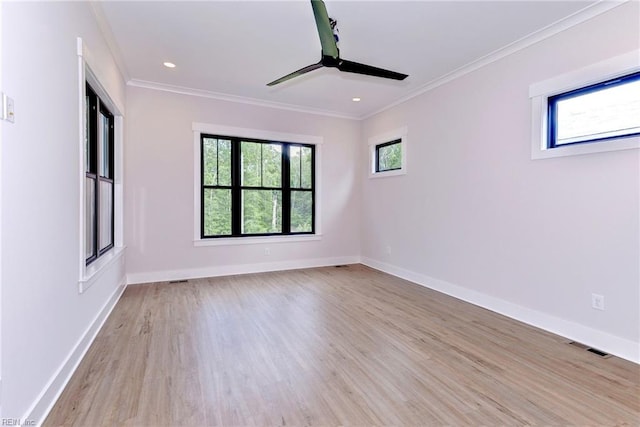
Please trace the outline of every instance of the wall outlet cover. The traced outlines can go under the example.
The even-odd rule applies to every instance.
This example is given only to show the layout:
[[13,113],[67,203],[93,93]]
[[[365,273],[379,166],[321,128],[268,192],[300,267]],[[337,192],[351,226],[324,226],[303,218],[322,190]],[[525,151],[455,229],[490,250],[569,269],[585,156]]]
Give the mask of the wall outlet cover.
[[593,293],[592,296],[592,308],[595,309],[599,310],[603,310],[605,309],[604,304],[604,296],[602,295],[597,294]]

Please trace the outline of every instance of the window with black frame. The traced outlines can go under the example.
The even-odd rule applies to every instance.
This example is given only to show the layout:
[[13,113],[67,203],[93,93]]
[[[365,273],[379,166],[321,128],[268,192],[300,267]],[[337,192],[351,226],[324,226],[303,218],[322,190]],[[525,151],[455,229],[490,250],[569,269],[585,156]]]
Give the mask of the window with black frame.
[[114,245],[114,116],[103,103],[93,89],[87,83],[85,102],[86,100],[85,165],[85,255],[86,263],[89,264],[111,249]]
[[548,98],[548,125],[547,148],[555,148],[571,145],[606,141],[640,135],[640,71],[627,75],[604,81],[552,96]]
[[314,199],[315,151],[313,145],[201,134],[201,238],[259,236],[303,234],[314,234]]
[[388,171],[399,170],[402,168],[402,143],[401,139],[391,141],[375,145],[375,171],[376,173]]

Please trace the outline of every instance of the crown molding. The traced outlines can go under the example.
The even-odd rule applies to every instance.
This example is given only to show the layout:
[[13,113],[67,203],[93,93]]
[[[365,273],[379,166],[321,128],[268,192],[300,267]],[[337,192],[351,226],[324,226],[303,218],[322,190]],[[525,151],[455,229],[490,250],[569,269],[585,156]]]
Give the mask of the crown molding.
[[130,86],[187,95],[238,103],[270,108],[292,111],[302,113],[312,114],[352,120],[359,120],[359,117],[320,109],[270,101],[210,91],[155,82],[135,79],[130,79],[126,84]]
[[382,108],[358,118],[364,120],[383,112],[456,79],[537,43],[589,20],[616,7],[634,0],[599,0],[599,1],[580,10],[545,27],[519,39],[507,45],[423,85],[409,94]]
[[101,7],[98,2],[92,2],[92,9],[102,32],[126,81],[128,86],[143,88],[238,103],[310,114],[353,120],[364,120],[404,103],[427,92],[544,40],[589,20],[614,8],[634,0],[599,0],[599,1],[549,25],[450,72],[421,86],[395,101],[377,110],[360,116],[292,104],[288,104],[217,92],[136,79],[129,78],[122,56]]

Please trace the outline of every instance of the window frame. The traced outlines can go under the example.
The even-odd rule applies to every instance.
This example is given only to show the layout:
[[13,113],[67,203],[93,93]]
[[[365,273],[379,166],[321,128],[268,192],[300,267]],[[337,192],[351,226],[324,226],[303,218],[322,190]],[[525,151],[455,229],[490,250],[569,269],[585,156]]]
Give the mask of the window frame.
[[[407,164],[408,128],[406,126],[369,138],[368,142],[369,150],[369,161],[368,170],[369,178],[380,178],[404,175],[407,173]],[[397,144],[398,142],[401,146],[401,167],[397,168],[380,171],[378,165],[378,158],[379,148],[386,146]]]
[[[85,177],[93,181],[94,202],[93,207],[95,214],[95,221],[92,228],[93,244],[91,255],[84,260],[87,266],[91,264],[112,249],[115,245],[115,164],[114,160],[115,148],[115,117],[111,112],[109,108],[93,88],[90,83],[86,81],[85,90],[85,99],[89,98],[89,104],[84,106],[88,113],[84,115],[90,120],[86,125],[86,142],[90,148],[87,152],[91,154],[85,160]],[[101,221],[103,202],[100,189],[102,182],[107,182],[111,186],[110,208],[111,216],[109,220],[110,230],[109,243],[102,248],[101,241]],[[102,170],[104,149],[104,134],[99,131],[103,128],[100,124],[102,117],[106,117],[109,125],[107,146],[108,158],[108,170],[105,175]],[[85,209],[88,203],[85,199]]]
[[[193,238],[194,246],[218,246],[275,243],[285,243],[322,240],[322,181],[320,176],[323,138],[319,136],[300,134],[294,134],[247,128],[232,127],[222,125],[192,122],[194,155],[194,207]],[[313,232],[296,232],[288,234],[275,233],[263,234],[244,234],[241,238],[226,236],[202,237],[202,201],[201,197],[202,177],[201,138],[202,133],[229,139],[228,135],[234,135],[238,138],[247,141],[256,140],[280,143],[287,143],[293,146],[297,145],[312,146],[314,154],[312,175],[313,183]]]
[[529,88],[529,96],[531,103],[531,159],[535,160],[587,154],[640,148],[640,135],[617,136],[600,140],[596,144],[595,141],[563,144],[550,147],[549,142],[550,128],[552,124],[549,112],[549,100],[556,96],[582,90],[621,78],[625,76],[640,72],[640,51],[631,51],[579,69],[531,84]]
[[[76,40],[77,66],[77,121],[78,125],[77,154],[78,201],[77,205],[78,225],[78,251],[77,255],[78,293],[82,294],[99,281],[103,274],[115,265],[123,266],[125,249],[124,241],[123,180],[123,174],[124,108],[123,104],[115,101],[123,98],[113,98],[107,87],[114,88],[108,81],[98,76],[103,76],[100,65],[95,60],[95,56],[79,36]],[[86,176],[87,159],[86,146],[87,119],[86,102],[86,89],[87,83],[91,86],[102,102],[113,115],[113,123],[114,127],[110,158],[112,186],[112,219],[111,228],[112,232],[110,248],[103,248],[102,255],[87,265],[86,246],[86,193],[87,189]]]
[[575,144],[586,144],[636,136],[640,135],[640,131],[636,132],[597,138],[593,138],[572,142],[561,144],[557,144],[557,106],[559,102],[619,86],[640,80],[640,72],[635,72],[610,79],[555,95],[549,96],[547,101],[548,107],[548,112],[547,121],[548,125],[547,144],[547,149],[554,149],[559,147],[563,147]]
[[375,145],[375,173],[379,173],[393,171],[402,170],[402,157],[401,159],[401,163],[400,167],[394,168],[384,169],[380,170],[380,149],[391,146],[396,145],[400,145],[401,151],[402,154],[402,139],[397,139],[395,140]]
[[[233,136],[200,133],[200,181],[201,191],[200,196],[201,200],[200,207],[200,238],[205,239],[276,236],[315,234],[315,213],[314,209],[315,189],[315,147],[309,144],[264,140],[253,138],[241,138]],[[242,231],[242,192],[247,190],[264,191],[280,191],[282,199],[281,232],[265,233],[247,233]],[[280,186],[275,187],[265,186],[262,181],[260,186],[243,185],[241,181],[242,161],[242,146],[243,142],[267,145],[277,144],[281,146],[281,161]],[[231,185],[215,185],[205,184],[204,151],[205,139],[229,140],[231,145]],[[231,189],[231,234],[219,235],[205,235],[205,189]],[[311,189],[295,188],[290,187],[290,166],[289,147],[306,147],[311,149]],[[290,219],[291,195],[292,191],[301,191],[310,192],[312,196],[312,218],[311,231],[299,232],[292,232]]]

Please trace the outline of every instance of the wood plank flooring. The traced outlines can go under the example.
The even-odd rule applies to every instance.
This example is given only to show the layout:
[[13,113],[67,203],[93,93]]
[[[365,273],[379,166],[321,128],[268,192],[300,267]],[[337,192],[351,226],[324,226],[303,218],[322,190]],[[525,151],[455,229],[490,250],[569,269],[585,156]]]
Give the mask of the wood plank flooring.
[[444,295],[360,265],[333,267],[194,280],[184,283],[129,286],[45,422],[47,426],[301,425],[640,425],[640,366],[614,357],[606,359],[567,344],[567,340]]

